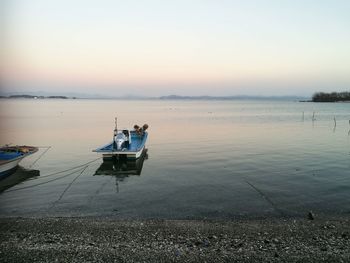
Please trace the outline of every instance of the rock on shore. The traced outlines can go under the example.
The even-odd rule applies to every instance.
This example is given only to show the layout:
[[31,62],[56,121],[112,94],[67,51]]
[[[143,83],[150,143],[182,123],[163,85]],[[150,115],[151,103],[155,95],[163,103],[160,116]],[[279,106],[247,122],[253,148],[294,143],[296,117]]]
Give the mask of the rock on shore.
[[0,222],[0,262],[236,262],[350,262],[350,219],[322,220],[284,220],[280,219],[233,221],[178,221],[156,220],[133,221],[93,218],[2,218]]

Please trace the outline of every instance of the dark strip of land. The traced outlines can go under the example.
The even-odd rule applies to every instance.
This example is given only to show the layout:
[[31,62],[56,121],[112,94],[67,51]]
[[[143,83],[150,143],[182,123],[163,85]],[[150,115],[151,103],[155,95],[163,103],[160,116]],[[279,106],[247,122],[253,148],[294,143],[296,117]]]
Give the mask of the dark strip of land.
[[345,102],[350,101],[350,92],[334,92],[330,93],[318,92],[312,96],[312,101],[315,102]]
[[282,219],[231,221],[175,221],[159,220],[131,221],[95,218],[26,218],[2,218],[0,222],[0,262],[350,262],[350,220],[347,218],[331,220],[319,219],[312,220],[302,219]]
[[[67,99],[70,97],[64,96],[41,96],[29,95],[23,94],[25,95],[11,95],[7,97],[8,96],[0,96],[0,98],[18,99]],[[76,99],[76,97],[71,97],[74,99]]]

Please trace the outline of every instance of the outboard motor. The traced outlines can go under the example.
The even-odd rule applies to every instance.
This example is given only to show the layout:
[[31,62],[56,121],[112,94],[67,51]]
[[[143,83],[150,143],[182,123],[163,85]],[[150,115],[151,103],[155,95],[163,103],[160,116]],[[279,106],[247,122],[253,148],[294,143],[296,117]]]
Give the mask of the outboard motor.
[[125,147],[128,148],[129,148],[129,147],[131,143],[131,138],[129,130],[125,129],[122,131],[123,133],[126,137],[126,142]]
[[128,146],[128,139],[127,137],[123,132],[119,131],[118,132],[116,135],[114,140],[115,140],[116,149],[118,150],[122,150],[127,148]]

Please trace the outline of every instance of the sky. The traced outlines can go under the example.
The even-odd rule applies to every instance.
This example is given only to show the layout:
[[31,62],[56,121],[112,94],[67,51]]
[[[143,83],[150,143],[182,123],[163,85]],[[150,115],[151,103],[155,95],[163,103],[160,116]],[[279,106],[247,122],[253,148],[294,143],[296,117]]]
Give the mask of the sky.
[[0,0],[0,72],[2,93],[24,92],[95,94],[111,96],[139,95],[144,96],[158,96],[171,94],[186,95],[213,95],[220,96],[243,95],[293,95],[308,96],[317,91],[337,91],[350,90],[350,1],[345,0],[158,0],[10,0]]

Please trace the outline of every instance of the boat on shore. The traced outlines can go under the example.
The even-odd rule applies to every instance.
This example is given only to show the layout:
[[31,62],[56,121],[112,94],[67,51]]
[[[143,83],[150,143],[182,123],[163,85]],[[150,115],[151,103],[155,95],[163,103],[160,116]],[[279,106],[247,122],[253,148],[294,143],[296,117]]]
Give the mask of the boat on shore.
[[0,147],[0,179],[4,178],[9,175],[16,170],[17,167],[20,161],[24,158],[38,151],[38,147],[28,146],[3,146],[5,147]]
[[148,133],[146,131],[149,125],[145,124],[141,127],[135,125],[133,130],[123,129],[119,130],[117,127],[117,118],[115,122],[116,123],[114,131],[113,138],[112,142],[93,150],[93,152],[102,153],[104,160],[109,160],[113,158],[117,158],[136,159],[140,158],[145,147],[146,142],[148,137]]

